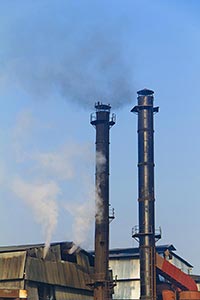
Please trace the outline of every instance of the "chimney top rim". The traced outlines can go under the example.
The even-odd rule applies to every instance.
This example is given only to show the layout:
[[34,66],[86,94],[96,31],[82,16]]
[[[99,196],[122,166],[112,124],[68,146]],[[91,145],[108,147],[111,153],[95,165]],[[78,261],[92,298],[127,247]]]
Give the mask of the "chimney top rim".
[[144,89],[137,91],[137,94],[140,96],[151,96],[155,93],[153,92],[155,91],[145,88]]
[[97,110],[101,110],[110,111],[111,107],[111,105],[109,104],[104,104],[101,102],[97,102],[96,104],[95,102],[95,107]]

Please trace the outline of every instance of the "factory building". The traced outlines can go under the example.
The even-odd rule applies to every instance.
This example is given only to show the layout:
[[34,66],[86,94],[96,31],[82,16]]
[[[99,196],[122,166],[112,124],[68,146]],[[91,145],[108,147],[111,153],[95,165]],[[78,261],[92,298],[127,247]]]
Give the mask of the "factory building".
[[[44,253],[44,244],[27,245],[3,247],[0,247],[0,299],[56,300],[90,300],[94,299],[94,252],[87,252],[80,248],[72,253],[70,251],[74,243],[68,242],[52,243],[45,258],[43,257]],[[112,298],[118,300],[135,300],[140,298],[140,269],[139,248],[123,248],[111,249],[109,252],[109,266],[115,279],[114,283],[116,284]],[[172,245],[156,246],[156,253],[175,266],[187,275],[192,273],[192,265],[175,253],[176,248]],[[160,277],[157,294],[159,295],[159,289],[169,289],[168,281],[161,276]],[[199,280],[199,276],[192,276],[198,285]]]
[[21,299],[40,300],[93,300],[93,293],[89,285],[94,271],[94,261],[92,255],[82,249],[78,249],[74,253],[70,254],[70,249],[72,248],[73,244],[69,242],[63,243],[55,243],[51,245],[45,258],[43,258],[44,250],[44,244],[4,247],[0,247],[0,299]]
[[[0,247],[0,300],[5,299],[56,300],[134,300],[138,299],[145,300],[200,300],[200,292],[198,291],[200,280],[199,276],[191,276],[192,265],[175,253],[174,245],[156,246],[156,242],[161,238],[161,234],[155,228],[154,161],[154,114],[158,112],[158,107],[154,107],[154,91],[146,89],[137,92],[138,96],[138,104],[130,111],[138,114],[138,207],[139,223],[131,235],[140,243],[138,248],[115,249],[109,250],[109,142],[109,130],[115,123],[115,114],[110,115],[111,106],[98,102],[95,106],[96,112],[91,115],[91,124],[96,128],[96,162],[95,185],[96,194],[95,237],[94,253],[89,253],[79,248],[73,250],[73,242],[53,243],[45,255],[45,244],[7,247]],[[112,281],[116,275],[116,282]]]
[[[116,279],[116,283],[115,292],[112,299],[120,300],[124,299],[125,300],[140,299],[140,269],[139,248],[118,248],[116,249],[111,249],[110,254],[109,265],[113,272],[113,275]],[[169,262],[174,265],[180,270],[186,274],[191,275],[193,267],[192,265],[175,253],[176,248],[172,245],[162,245],[156,247],[156,251],[158,255],[164,258]],[[169,289],[168,282],[164,277],[160,276],[160,278],[156,280],[159,281],[157,294],[159,294],[159,287],[162,288]],[[198,276],[193,276],[196,277],[196,281]]]

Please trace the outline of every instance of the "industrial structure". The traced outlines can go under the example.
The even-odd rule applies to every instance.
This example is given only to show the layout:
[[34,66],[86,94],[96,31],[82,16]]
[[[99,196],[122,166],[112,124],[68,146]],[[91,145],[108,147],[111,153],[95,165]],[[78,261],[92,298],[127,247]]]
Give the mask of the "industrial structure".
[[[96,207],[95,224],[95,251],[89,253],[79,248],[72,252],[73,242],[52,243],[44,259],[44,244],[4,247],[0,247],[0,300],[4,299],[57,300],[134,300],[138,299],[145,300],[200,300],[200,293],[198,289],[200,285],[200,276],[191,276],[192,265],[174,253],[175,249],[173,245],[156,246],[157,240],[161,238],[161,230],[155,230],[155,214],[154,175],[154,113],[158,112],[158,107],[153,106],[154,92],[146,88],[138,92],[138,104],[131,111],[138,114],[138,201],[139,225],[134,228],[132,235],[139,243],[139,248],[123,248],[109,250],[109,164],[109,135],[110,129],[115,123],[115,114],[110,115],[111,106],[99,102],[95,104],[96,111],[91,116],[90,123],[96,128],[96,163],[95,186],[96,193],[95,198]],[[116,282],[115,293],[112,273],[117,277]]]
[[[52,300],[94,300],[94,293],[90,284],[94,277],[94,253],[89,253],[79,247],[75,252],[71,253],[73,242],[61,242],[59,243],[52,243],[45,258],[43,257],[45,244],[26,245],[5,247],[0,247],[0,299],[8,299]],[[120,300],[139,300],[140,296],[140,269],[139,248],[119,248],[109,250],[109,266],[112,270],[114,277],[117,277],[115,291],[113,295],[113,299]],[[169,266],[162,274],[165,273],[165,277],[159,275],[157,279],[157,299],[163,299],[162,295],[163,291],[169,291],[173,293],[173,289],[177,282],[181,283],[184,290],[188,287],[192,287],[197,289],[194,279],[200,284],[200,277],[191,275],[192,269],[192,265],[190,264],[175,253],[175,249],[173,245],[156,246],[156,251],[159,256],[165,259],[172,268],[174,279],[169,280],[165,278],[167,274],[171,274]],[[174,272],[174,266],[179,273]]]
[[[115,292],[112,299],[121,300],[140,299],[140,263],[139,248],[118,248],[110,250],[109,260],[109,264],[114,276],[118,276],[117,277]],[[175,266],[181,271],[181,276],[183,272],[187,275],[191,276],[192,272],[193,266],[183,258],[176,254],[176,250],[173,245],[169,244],[170,245],[162,245],[156,246],[156,253],[161,257],[166,259],[170,264]],[[164,278],[163,276],[157,275],[157,288],[156,293],[157,299],[162,299],[162,291],[167,289],[168,290],[172,290],[169,281]],[[176,283],[172,280],[174,284]]]
[[60,243],[52,243],[44,260],[43,256],[45,244],[4,247],[0,247],[0,299],[22,299],[27,298],[31,300],[87,300],[93,300],[93,293],[87,285],[94,273],[94,257],[82,249],[78,249],[73,253],[69,252],[74,244],[70,242],[64,242]]
[[91,114],[91,123],[96,129],[96,174],[95,178],[96,192],[96,197],[95,234],[95,258],[94,281],[93,288],[94,286],[94,300],[108,300],[112,298],[113,287],[112,278],[110,278],[109,267],[109,131],[111,127],[115,124],[115,117],[114,113],[110,118],[110,112],[111,106],[103,104],[99,102],[95,105],[96,110],[95,114]]
[[[132,236],[139,241],[140,290],[140,300],[155,300],[159,298],[165,300],[173,300],[177,294],[182,300],[186,297],[190,299],[200,299],[200,295],[197,290],[197,286],[195,282],[188,273],[181,270],[168,259],[167,254],[170,250],[165,248],[165,252],[162,256],[156,253],[156,241],[161,238],[161,230],[155,230],[155,214],[154,175],[154,114],[158,111],[158,107],[153,107],[154,93],[152,90],[144,89],[138,92],[138,104],[130,111],[138,114],[138,187],[139,225],[134,228]],[[97,112],[91,115],[91,123],[96,129],[96,205],[95,228],[95,247],[94,256],[95,260],[94,277],[92,285],[94,289],[94,300],[103,300],[112,299],[113,283],[109,275],[109,130],[115,123],[115,114],[110,119],[110,105],[106,105],[98,102],[95,106]],[[163,276],[165,283],[164,287],[159,281],[159,276]],[[135,298],[120,298],[129,300]],[[130,293],[130,284],[128,288]],[[184,294],[179,292],[184,291]],[[187,291],[190,293],[189,297]],[[110,262],[112,264],[112,258]]]
[[158,296],[157,279],[159,274],[163,276],[168,282],[171,289],[163,289],[160,297],[164,300],[171,300],[176,298],[181,300],[196,299],[200,299],[200,294],[197,290],[197,286],[193,279],[168,261],[166,257],[162,257],[156,253],[156,249],[155,242],[162,237],[160,232],[156,233],[155,226],[155,210],[154,206],[155,201],[154,188],[154,113],[158,112],[158,107],[153,106],[154,97],[153,96],[154,92],[148,89],[144,89],[137,92],[138,96],[138,104],[130,111],[138,114],[138,206],[139,224],[134,231],[132,236],[139,241],[140,276],[140,300],[156,300]]
[[132,236],[139,239],[140,259],[140,273],[141,281],[140,279],[141,299],[144,300],[156,300],[156,272],[155,261],[156,257],[155,246],[155,213],[154,204],[155,200],[154,191],[154,133],[153,114],[158,111],[158,107],[153,107],[153,91],[146,89],[138,91],[138,105],[133,108],[130,112],[136,112],[138,115],[138,193],[139,215],[139,224]]

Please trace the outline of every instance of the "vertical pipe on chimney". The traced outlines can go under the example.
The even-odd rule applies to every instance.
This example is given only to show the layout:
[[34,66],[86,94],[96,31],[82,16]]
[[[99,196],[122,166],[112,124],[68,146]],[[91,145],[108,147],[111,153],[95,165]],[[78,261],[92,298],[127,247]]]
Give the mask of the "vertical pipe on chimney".
[[138,115],[138,180],[139,224],[139,228],[137,234],[139,238],[140,266],[140,286],[141,294],[140,299],[145,300],[156,300],[156,277],[155,254],[155,222],[154,203],[155,201],[154,194],[154,133],[153,116],[154,112],[158,112],[158,107],[153,108],[153,102],[154,98],[153,96],[154,92],[145,88],[144,90],[138,91],[138,105],[133,108],[130,112],[136,112]]
[[95,178],[96,184],[96,205],[95,228],[95,264],[94,295],[94,300],[105,300],[110,299],[109,282],[109,130],[115,123],[115,118],[114,114],[110,119],[110,112],[111,106],[103,104],[99,102],[95,104],[96,113],[91,115],[91,123],[96,129],[96,174]]

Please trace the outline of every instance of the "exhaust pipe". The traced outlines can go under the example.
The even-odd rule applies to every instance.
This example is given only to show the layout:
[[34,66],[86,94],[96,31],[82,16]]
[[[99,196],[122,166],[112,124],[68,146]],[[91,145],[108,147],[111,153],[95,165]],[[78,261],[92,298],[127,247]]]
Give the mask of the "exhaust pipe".
[[133,237],[139,240],[140,266],[140,291],[141,293],[140,300],[156,300],[156,267],[155,256],[156,252],[155,247],[155,240],[160,237],[155,234],[155,219],[154,204],[155,200],[154,195],[154,123],[154,118],[153,117],[154,113],[158,112],[159,107],[153,107],[154,93],[152,90],[144,89],[137,92],[138,96],[138,105],[133,108],[131,112],[137,113],[138,117],[138,192],[139,214],[139,227],[136,227],[133,233]]
[[95,254],[94,287],[94,300],[107,300],[111,299],[110,287],[109,264],[109,131],[111,127],[115,124],[115,117],[114,113],[110,118],[110,112],[111,106],[103,104],[99,102],[95,104],[96,112],[91,115],[91,123],[96,129],[96,173],[95,177],[96,185],[96,204],[95,227]]

